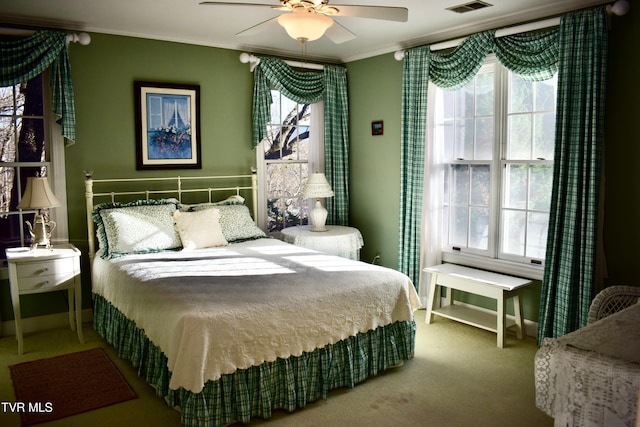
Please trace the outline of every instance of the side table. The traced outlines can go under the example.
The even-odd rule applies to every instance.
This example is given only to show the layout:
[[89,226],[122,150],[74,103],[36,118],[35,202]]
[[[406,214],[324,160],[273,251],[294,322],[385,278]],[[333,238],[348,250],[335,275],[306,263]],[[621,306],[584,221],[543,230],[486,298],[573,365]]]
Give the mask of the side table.
[[39,248],[32,251],[27,248],[10,248],[5,250],[8,263],[10,287],[15,321],[16,336],[18,341],[18,353],[23,354],[23,335],[21,322],[20,295],[44,293],[53,291],[68,290],[69,318],[71,329],[77,331],[79,342],[84,343],[84,339],[82,331],[80,260],[80,251],[74,246],[70,244],[56,245],[53,249]]
[[315,250],[355,260],[359,260],[360,249],[364,244],[362,236],[359,230],[352,227],[331,225],[327,225],[328,230],[320,232],[311,231],[309,225],[284,228],[281,232],[285,242]]

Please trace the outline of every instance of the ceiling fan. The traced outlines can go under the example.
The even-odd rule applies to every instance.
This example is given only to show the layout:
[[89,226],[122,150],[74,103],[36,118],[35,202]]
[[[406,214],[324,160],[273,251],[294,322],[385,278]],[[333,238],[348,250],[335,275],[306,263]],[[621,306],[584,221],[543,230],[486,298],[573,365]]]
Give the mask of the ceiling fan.
[[354,39],[356,35],[343,26],[331,19],[332,16],[356,17],[401,22],[406,22],[408,18],[408,9],[401,7],[367,6],[357,5],[329,5],[329,0],[280,0],[280,5],[274,5],[255,3],[204,1],[199,3],[203,5],[224,6],[242,6],[268,8],[280,12],[289,12],[263,22],[242,31],[235,35],[252,35],[261,31],[267,26],[275,21],[283,27],[289,36],[304,43],[322,37],[325,33],[330,40],[338,44]]

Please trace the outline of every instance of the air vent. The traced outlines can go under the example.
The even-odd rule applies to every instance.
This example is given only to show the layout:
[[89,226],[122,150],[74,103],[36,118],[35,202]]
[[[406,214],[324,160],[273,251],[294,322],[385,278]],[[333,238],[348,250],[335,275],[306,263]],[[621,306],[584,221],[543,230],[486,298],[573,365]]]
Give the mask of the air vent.
[[464,13],[484,8],[489,7],[494,5],[485,2],[479,1],[475,1],[455,6],[446,9],[458,13]]

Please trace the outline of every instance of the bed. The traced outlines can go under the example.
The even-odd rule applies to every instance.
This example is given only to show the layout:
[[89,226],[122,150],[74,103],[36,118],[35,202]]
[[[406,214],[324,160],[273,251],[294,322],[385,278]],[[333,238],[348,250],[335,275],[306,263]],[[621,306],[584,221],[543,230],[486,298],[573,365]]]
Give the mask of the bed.
[[[420,304],[411,279],[395,270],[305,249],[266,236],[255,224],[256,175],[214,177],[96,180],[88,173],[85,182],[95,330],[126,359],[169,405],[181,411],[181,422],[187,426],[222,426],[238,422],[247,423],[254,417],[268,419],[277,408],[291,411],[305,407],[308,403],[327,398],[329,390],[353,386],[380,372],[401,365],[413,357],[415,338],[414,311]],[[253,200],[252,211],[244,202],[243,192]],[[113,187],[118,190],[96,191],[98,185]],[[160,189],[133,189],[148,184]],[[247,182],[229,186],[228,181]]]

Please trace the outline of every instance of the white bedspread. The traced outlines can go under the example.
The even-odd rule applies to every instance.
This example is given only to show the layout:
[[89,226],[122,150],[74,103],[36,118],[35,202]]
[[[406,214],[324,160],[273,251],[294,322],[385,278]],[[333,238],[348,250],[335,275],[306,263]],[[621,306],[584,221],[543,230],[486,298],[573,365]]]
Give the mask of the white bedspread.
[[271,239],[263,239],[224,247],[185,252],[167,252],[143,255],[133,255],[106,261],[96,257],[92,268],[93,291],[106,299],[145,332],[148,338],[162,350],[168,359],[168,367],[172,373],[170,389],[182,387],[195,393],[201,392],[206,381],[218,379],[223,375],[280,358],[300,355],[339,341],[348,337],[399,321],[413,320],[413,311],[420,306],[417,293],[408,277],[394,270],[324,254]]

